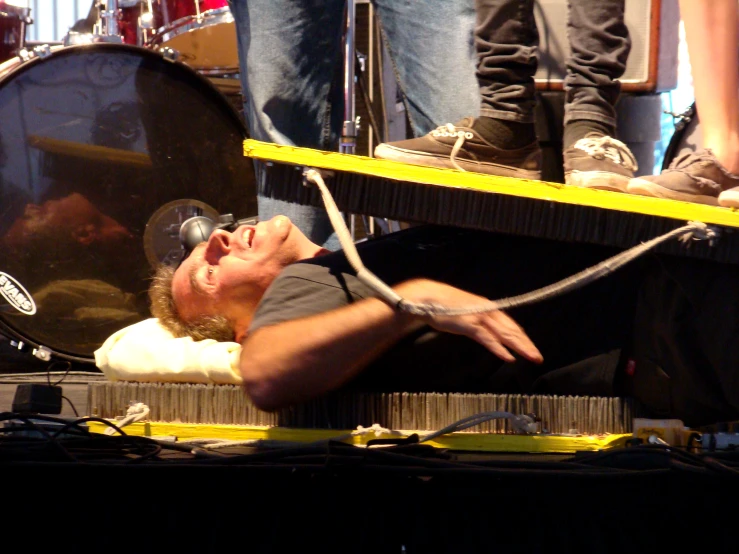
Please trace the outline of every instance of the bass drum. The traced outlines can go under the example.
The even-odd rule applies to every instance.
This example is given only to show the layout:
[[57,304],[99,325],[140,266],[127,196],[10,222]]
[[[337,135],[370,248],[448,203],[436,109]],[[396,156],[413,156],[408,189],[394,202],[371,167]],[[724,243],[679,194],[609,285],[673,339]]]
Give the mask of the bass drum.
[[105,43],[54,48],[49,55],[22,62],[15,58],[0,65],[0,295],[0,332],[32,346],[41,359],[57,357],[77,362],[94,363],[94,352],[116,330],[150,317],[147,289],[153,270],[158,263],[176,264],[183,255],[178,236],[180,223],[191,216],[231,213],[237,218],[256,217],[256,190],[253,163],[242,154],[246,131],[242,120],[210,81],[182,63],[169,61],[150,49],[122,44]]
[[662,170],[667,169],[673,160],[685,153],[694,153],[703,148],[702,134],[699,122],[699,118],[694,102],[687,110],[678,116],[678,120],[675,131],[666,148],[662,166]]

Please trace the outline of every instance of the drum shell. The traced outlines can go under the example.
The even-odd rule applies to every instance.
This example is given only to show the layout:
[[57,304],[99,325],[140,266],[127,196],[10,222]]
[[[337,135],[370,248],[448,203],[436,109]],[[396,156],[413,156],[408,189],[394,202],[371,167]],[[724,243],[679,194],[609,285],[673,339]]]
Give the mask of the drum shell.
[[[0,270],[25,288],[35,300],[37,312],[29,316],[0,301],[0,328],[25,342],[45,346],[59,356],[93,363],[95,350],[116,330],[150,316],[147,291],[156,258],[179,249],[177,218],[190,217],[167,210],[172,205],[194,206],[210,215],[232,212],[237,218],[256,216],[256,190],[252,162],[243,156],[242,143],[247,133],[240,117],[210,82],[186,65],[169,61],[150,49],[126,45],[105,43],[81,46],[55,47],[50,56],[23,62],[16,59],[0,65],[0,253]],[[75,226],[76,219],[86,216],[94,220]],[[42,223],[53,226],[41,231]],[[61,211],[56,220],[50,214]]]
[[17,55],[23,49],[25,42],[25,26],[31,22],[29,9],[9,5],[4,2],[0,1],[0,63],[4,62]]

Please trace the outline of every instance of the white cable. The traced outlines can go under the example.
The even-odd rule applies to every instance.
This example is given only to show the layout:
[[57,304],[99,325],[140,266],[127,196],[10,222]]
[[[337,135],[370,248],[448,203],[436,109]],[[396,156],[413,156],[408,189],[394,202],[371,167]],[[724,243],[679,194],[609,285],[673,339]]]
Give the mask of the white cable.
[[717,230],[701,222],[691,221],[686,225],[620,253],[598,264],[557,282],[531,292],[516,296],[479,303],[474,305],[452,308],[442,305],[410,302],[403,299],[393,289],[364,267],[350,233],[319,171],[309,167],[304,173],[306,179],[316,184],[320,191],[330,220],[336,232],[344,252],[358,279],[372,289],[384,301],[399,310],[418,316],[453,316],[501,310],[531,304],[578,288],[609,274],[665,241],[678,237],[684,242],[691,239],[698,240],[709,240],[711,244],[718,236]]
[[[137,403],[132,403],[128,408],[126,416],[120,420],[113,422],[119,429],[146,418],[150,412],[150,408],[144,403],[139,402]],[[105,435],[111,435],[117,432],[117,430],[111,427],[107,427],[104,432]]]
[[446,434],[463,430],[480,424],[493,419],[509,419],[513,428],[518,434],[532,434],[536,432],[536,423],[532,417],[527,415],[517,415],[510,412],[500,411],[478,413],[458,421],[446,427],[428,434],[422,437],[418,442],[425,442]]

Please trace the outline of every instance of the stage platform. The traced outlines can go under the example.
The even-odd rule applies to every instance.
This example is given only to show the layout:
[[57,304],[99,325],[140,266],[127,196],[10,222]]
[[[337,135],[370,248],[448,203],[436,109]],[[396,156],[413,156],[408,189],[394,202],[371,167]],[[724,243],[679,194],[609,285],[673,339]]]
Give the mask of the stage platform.
[[[16,455],[24,437],[0,443],[0,464],[7,478],[7,501],[2,517],[7,529],[23,529],[30,551],[119,552],[225,552],[245,548],[248,552],[397,553],[558,552],[579,553],[661,551],[691,545],[722,552],[734,549],[732,506],[739,489],[736,455],[725,454],[699,459],[677,449],[646,445],[571,454],[463,452],[414,443],[354,446],[333,441],[267,448],[239,445],[210,452],[137,436],[107,437],[97,434],[87,438],[61,437],[31,455]],[[87,385],[66,384],[63,392],[83,411]],[[0,386],[2,409],[7,409],[13,385]]]

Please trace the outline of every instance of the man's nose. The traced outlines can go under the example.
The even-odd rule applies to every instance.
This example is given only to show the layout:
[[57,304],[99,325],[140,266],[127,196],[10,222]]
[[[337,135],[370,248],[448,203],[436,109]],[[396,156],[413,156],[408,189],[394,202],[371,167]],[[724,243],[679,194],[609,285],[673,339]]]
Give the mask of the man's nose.
[[208,263],[216,263],[221,257],[230,253],[230,246],[231,234],[226,231],[218,229],[219,230],[214,230],[208,240],[205,251],[205,258]]

